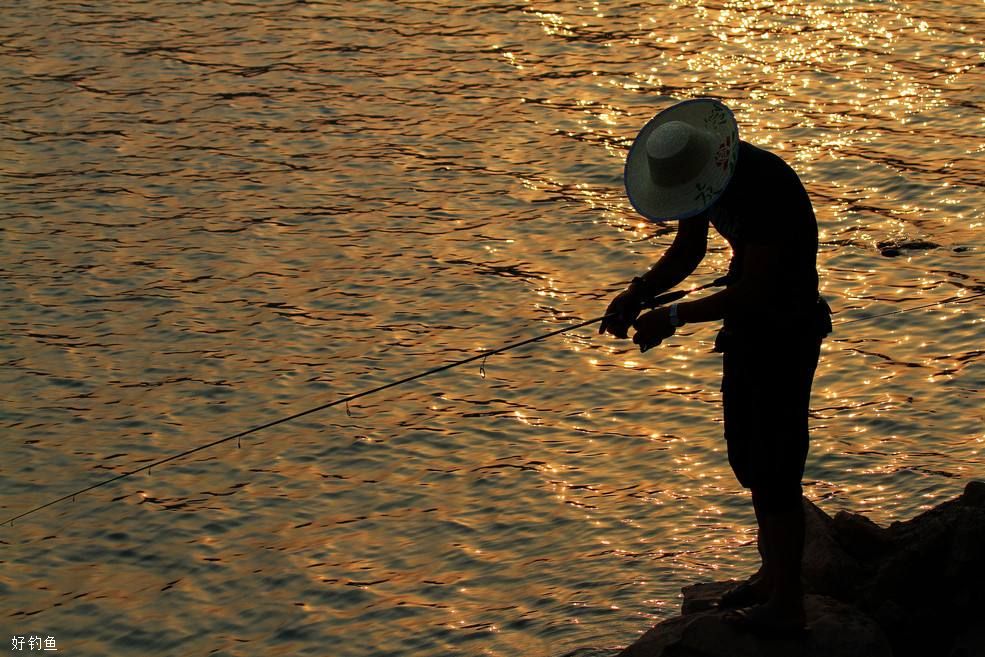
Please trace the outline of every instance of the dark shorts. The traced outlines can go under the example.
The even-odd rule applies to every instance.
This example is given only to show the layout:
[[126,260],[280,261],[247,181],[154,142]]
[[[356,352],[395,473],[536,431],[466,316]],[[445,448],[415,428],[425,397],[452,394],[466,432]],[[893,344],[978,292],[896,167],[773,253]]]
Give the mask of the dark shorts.
[[819,358],[821,338],[806,337],[802,339],[775,343],[737,343],[724,350],[722,390],[724,413],[724,430],[730,464],[742,487],[776,491],[800,486],[809,445],[808,416],[812,382]]

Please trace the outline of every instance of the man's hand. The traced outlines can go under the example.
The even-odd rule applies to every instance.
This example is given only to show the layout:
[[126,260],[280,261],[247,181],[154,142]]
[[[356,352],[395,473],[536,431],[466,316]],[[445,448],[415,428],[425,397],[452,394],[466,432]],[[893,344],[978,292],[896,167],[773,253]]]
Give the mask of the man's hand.
[[639,346],[642,353],[658,345],[665,339],[674,334],[677,329],[670,323],[669,308],[662,306],[651,311],[639,317],[633,324],[636,331],[632,341]]
[[616,337],[624,339],[628,337],[628,329],[640,313],[641,308],[639,296],[629,288],[616,296],[610,303],[606,311],[606,315],[613,315],[602,320],[599,330],[600,335],[607,332]]

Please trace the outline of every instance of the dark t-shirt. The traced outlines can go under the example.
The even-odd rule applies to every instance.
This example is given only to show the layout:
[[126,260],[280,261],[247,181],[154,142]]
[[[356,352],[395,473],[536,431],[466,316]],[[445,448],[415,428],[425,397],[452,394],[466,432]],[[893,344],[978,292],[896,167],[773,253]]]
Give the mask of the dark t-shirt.
[[777,155],[742,141],[740,145],[736,169],[728,186],[718,201],[709,211],[709,220],[730,245],[734,254],[729,266],[730,285],[738,281],[749,244],[755,243],[775,245],[779,254],[782,277],[775,281],[777,286],[767,308],[740,308],[725,317],[725,328],[738,332],[753,331],[761,335],[765,333],[812,331],[817,318],[818,280],[816,257],[818,246],[817,223],[808,194],[794,170]]

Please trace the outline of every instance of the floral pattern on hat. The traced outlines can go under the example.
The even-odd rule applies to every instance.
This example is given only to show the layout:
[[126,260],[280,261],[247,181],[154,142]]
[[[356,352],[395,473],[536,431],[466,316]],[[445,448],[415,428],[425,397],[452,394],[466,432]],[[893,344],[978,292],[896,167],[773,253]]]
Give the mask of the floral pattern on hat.
[[[715,157],[715,164],[725,173],[734,169],[738,154],[738,141],[737,137],[733,139],[733,135],[726,135],[724,139],[719,145]],[[725,184],[718,186],[712,186],[699,180],[694,183],[695,194],[693,198],[703,205],[708,205],[721,195],[727,185],[727,180]],[[711,116],[705,120],[707,124]]]
[[717,103],[711,107],[711,111],[704,119],[704,124],[707,129],[712,129],[724,127],[730,122],[725,106]]
[[727,172],[730,166],[732,138],[729,134],[719,146],[718,150],[715,157],[715,163],[725,172]]

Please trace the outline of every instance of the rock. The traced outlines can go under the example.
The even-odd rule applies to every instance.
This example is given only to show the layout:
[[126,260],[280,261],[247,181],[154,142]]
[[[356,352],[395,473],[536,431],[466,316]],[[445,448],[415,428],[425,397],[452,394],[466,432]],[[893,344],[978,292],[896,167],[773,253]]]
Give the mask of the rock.
[[848,553],[858,560],[865,561],[875,559],[886,553],[892,546],[891,537],[885,529],[880,527],[874,522],[863,515],[840,510],[833,519],[833,529],[839,543]]
[[810,636],[803,641],[762,641],[729,626],[714,607],[721,595],[738,582],[730,581],[699,583],[683,588],[682,615],[659,623],[621,653],[619,657],[796,657],[801,656],[834,657],[891,655],[895,657],[985,657],[985,560],[985,481],[968,482],[962,496],[945,502],[905,522],[894,522],[886,529],[859,514],[841,511],[833,519],[806,498],[803,576]]
[[901,255],[901,251],[922,250],[932,250],[940,247],[941,245],[931,242],[923,240],[912,240],[905,238],[877,242],[877,247],[882,255],[886,257],[895,257]]
[[731,588],[739,583],[736,579],[725,581],[699,583],[681,588],[684,598],[682,605],[681,614],[686,615],[715,609],[720,598]]
[[835,522],[818,507],[804,497],[805,525],[805,541],[802,571],[805,589],[811,592],[838,598],[849,598],[854,596],[856,588],[865,573],[865,568],[854,556],[846,551],[838,537]]
[[863,585],[856,605],[878,621],[890,637],[896,657],[949,654],[953,638],[980,623],[985,613],[985,499],[978,495],[980,482],[976,486],[969,485],[961,497],[946,502],[908,521],[893,523],[888,530],[892,543],[892,549],[878,561],[876,572]]
[[985,482],[979,481],[970,481],[966,486],[961,498],[964,503],[968,505],[985,505]]
[[892,657],[890,645],[885,635],[875,622],[853,607],[825,596],[807,595],[805,603],[810,631],[804,639],[760,639],[731,626],[722,619],[723,613],[715,611],[698,612],[670,619],[654,627],[620,653],[618,657],[708,657],[712,656],[747,657]]

